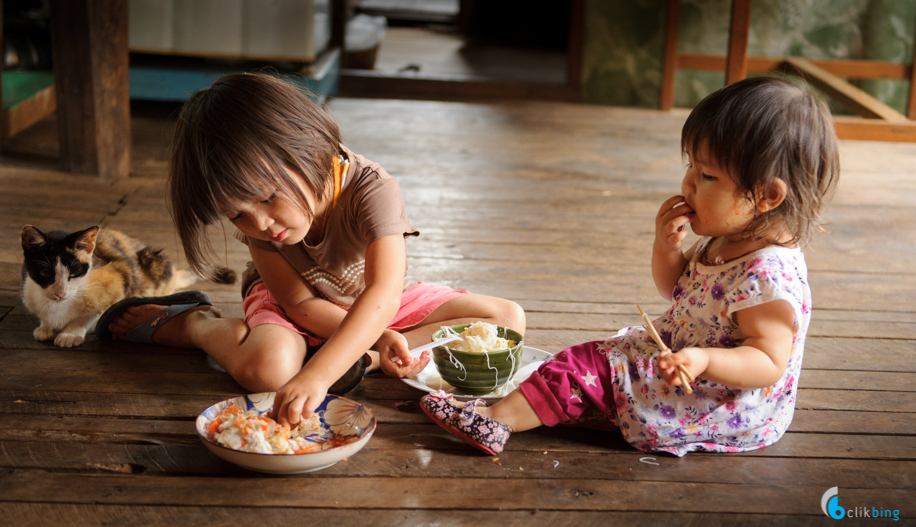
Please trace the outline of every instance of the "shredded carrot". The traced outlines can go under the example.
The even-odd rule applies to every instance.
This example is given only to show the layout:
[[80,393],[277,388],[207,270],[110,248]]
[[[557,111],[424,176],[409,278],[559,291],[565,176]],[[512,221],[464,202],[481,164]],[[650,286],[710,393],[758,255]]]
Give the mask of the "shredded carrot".
[[[253,411],[246,412],[238,405],[230,404],[213,418],[206,428],[210,439],[216,441],[220,433],[220,429],[225,423],[230,422],[246,436],[250,436],[255,429],[268,433],[270,443],[275,449],[279,449],[285,453],[304,454],[319,452],[351,443],[357,440],[358,436],[340,436],[332,433],[329,438],[320,443],[313,443],[298,435],[301,431],[297,432],[297,437],[290,439],[293,432],[288,425],[281,425],[266,415],[260,415]],[[243,437],[241,444],[242,449],[251,442]]]

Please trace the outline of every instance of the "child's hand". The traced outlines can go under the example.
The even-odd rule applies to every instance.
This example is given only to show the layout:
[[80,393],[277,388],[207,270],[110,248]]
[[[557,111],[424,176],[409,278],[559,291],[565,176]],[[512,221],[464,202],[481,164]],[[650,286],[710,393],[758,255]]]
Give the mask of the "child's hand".
[[664,202],[660,208],[656,218],[656,234],[655,243],[657,247],[671,252],[682,250],[682,243],[688,234],[686,226],[690,221],[688,215],[694,212],[686,203],[683,196],[678,195],[670,198]]
[[662,376],[669,385],[674,386],[678,386],[682,384],[677,374],[676,367],[680,365],[684,366],[690,373],[694,379],[706,371],[709,361],[709,357],[706,351],[700,348],[691,347],[682,349],[676,353],[667,350],[660,355],[658,359],[658,363]]
[[387,375],[399,378],[410,378],[415,376],[427,366],[430,356],[428,351],[424,352],[419,358],[412,358],[409,353],[409,348],[406,338],[400,333],[386,329],[381,336],[374,347],[379,353],[381,370]]
[[303,416],[311,416],[319,405],[324,401],[330,386],[325,379],[315,378],[307,368],[303,368],[299,373],[277,391],[271,416],[282,425],[293,427],[298,425]]

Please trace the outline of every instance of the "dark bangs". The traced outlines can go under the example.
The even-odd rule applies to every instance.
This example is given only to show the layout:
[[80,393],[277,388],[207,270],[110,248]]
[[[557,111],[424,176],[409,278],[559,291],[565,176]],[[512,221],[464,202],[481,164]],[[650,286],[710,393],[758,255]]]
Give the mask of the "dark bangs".
[[755,77],[736,82],[713,93],[701,101],[691,113],[682,130],[681,153],[695,153],[705,141],[710,156],[729,172],[741,193],[754,204],[763,197],[757,194],[768,187],[778,178],[787,185],[787,196],[783,203],[775,209],[757,214],[746,230],[746,235],[753,239],[762,237],[768,232],[772,221],[780,220],[793,239],[787,245],[804,243],[810,238],[812,229],[822,230],[820,216],[823,207],[834,190],[839,174],[839,160],[837,142],[831,115],[825,103],[807,89],[783,79],[770,77]]
[[311,190],[320,204],[329,192],[333,158],[339,153],[340,139],[338,128],[330,117],[296,88],[277,78],[263,74],[233,74],[217,80],[212,87],[195,93],[183,107],[177,124],[169,168],[169,198],[170,212],[182,242],[189,265],[197,272],[207,276],[213,269],[207,226],[219,221],[225,212],[237,210],[240,206],[265,199],[275,192],[288,198],[308,216],[314,215],[295,177],[299,177],[306,188]]

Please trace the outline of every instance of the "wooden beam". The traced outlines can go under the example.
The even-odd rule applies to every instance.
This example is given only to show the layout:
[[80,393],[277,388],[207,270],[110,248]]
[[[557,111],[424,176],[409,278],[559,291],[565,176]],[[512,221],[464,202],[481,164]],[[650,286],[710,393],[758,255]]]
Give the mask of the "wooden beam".
[[867,119],[838,116],[833,119],[838,139],[874,141],[903,142],[911,142],[916,143],[916,121],[896,122],[890,122],[878,119]]
[[782,67],[783,71],[800,76],[813,85],[860,117],[881,119],[891,122],[908,122],[907,118],[895,110],[877,100],[867,93],[844,80],[816,66],[806,59],[794,58],[786,58]]
[[673,107],[676,72],[678,67],[679,57],[677,50],[680,0],[668,0],[666,10],[665,33],[665,41],[660,92],[660,109],[669,110]]
[[126,177],[129,173],[130,135],[128,33],[128,0],[57,0],[51,3],[50,19],[54,70],[57,98],[61,159],[64,170],[82,173],[92,173],[104,178]]
[[493,100],[516,99],[544,100],[576,102],[581,99],[580,91],[572,89],[565,84],[544,84],[507,81],[488,81],[473,77],[459,76],[426,77],[421,78],[405,77],[372,70],[345,69],[341,71],[339,95],[346,97],[361,97],[403,99],[444,100],[460,101],[489,99]]
[[[911,65],[886,62],[849,59],[807,59],[813,64],[839,77],[847,79],[890,79],[909,80],[913,70]],[[726,57],[722,55],[687,53],[682,53],[677,56],[676,68],[681,69],[711,71],[724,71],[726,66]],[[761,73],[775,70],[786,59],[771,57],[747,56],[747,71],[753,73]]]
[[11,137],[52,113],[57,109],[55,87],[49,86],[31,97],[8,109],[3,110],[2,121],[0,125],[0,138],[5,139]]
[[745,78],[747,73],[747,51],[750,20],[751,0],[732,0],[729,41],[726,70],[726,84],[730,84]]

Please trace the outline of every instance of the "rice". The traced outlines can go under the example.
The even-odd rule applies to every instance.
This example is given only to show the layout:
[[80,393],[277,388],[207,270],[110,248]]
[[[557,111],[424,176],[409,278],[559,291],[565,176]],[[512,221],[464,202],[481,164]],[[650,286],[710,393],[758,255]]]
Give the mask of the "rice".
[[207,427],[209,439],[234,450],[266,454],[293,454],[314,451],[316,447],[315,443],[305,438],[321,430],[320,418],[315,414],[292,429],[279,423],[267,416],[252,410],[247,412],[237,405],[231,404],[216,415]]

